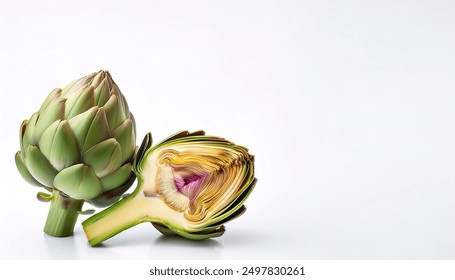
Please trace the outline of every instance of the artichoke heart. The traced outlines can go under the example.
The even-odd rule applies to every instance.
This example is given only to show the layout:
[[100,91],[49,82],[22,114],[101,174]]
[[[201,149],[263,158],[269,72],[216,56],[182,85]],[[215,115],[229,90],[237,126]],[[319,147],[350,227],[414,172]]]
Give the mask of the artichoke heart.
[[166,235],[178,235],[190,239],[199,240],[223,235],[225,229],[223,224],[245,212],[244,202],[254,188],[256,181],[254,174],[254,157],[248,153],[246,148],[219,137],[208,136],[202,131],[193,132],[183,131],[172,136],[152,147],[152,139],[150,133],[146,135],[133,163],[133,169],[138,179],[138,186],[132,194],[105,210],[83,222],[83,227],[91,246],[95,245],[138,223],[150,222],[162,233]]

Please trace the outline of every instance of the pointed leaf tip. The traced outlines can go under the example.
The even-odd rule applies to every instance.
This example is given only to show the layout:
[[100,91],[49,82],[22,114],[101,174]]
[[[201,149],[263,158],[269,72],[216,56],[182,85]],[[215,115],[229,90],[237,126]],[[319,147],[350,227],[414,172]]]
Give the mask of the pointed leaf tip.
[[139,175],[140,163],[147,150],[152,146],[153,138],[152,140],[152,135],[149,131],[145,136],[141,144],[141,145],[137,151],[133,161],[133,165],[132,168],[134,172],[138,175]]
[[102,177],[113,172],[118,169],[121,165],[122,161],[122,150],[120,144],[113,137],[95,145],[86,151],[83,156],[83,161],[88,165],[92,167],[98,177]]
[[50,162],[56,170],[61,170],[80,161],[80,153],[77,139],[72,130],[68,121],[64,120],[62,121],[56,121],[45,130],[40,139],[40,149],[43,154]]
[[93,169],[83,164],[78,164],[64,169],[55,176],[54,183],[55,187],[59,190],[63,192],[72,198],[77,199],[89,200],[94,198],[101,194],[103,190],[102,186]]

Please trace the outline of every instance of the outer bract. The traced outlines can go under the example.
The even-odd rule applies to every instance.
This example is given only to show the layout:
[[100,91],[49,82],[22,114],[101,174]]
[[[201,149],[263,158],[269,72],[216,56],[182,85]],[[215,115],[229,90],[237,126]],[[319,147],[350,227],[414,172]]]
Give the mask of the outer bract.
[[93,216],[82,223],[89,242],[93,246],[130,227],[143,222],[151,222],[162,233],[166,235],[179,235],[189,239],[199,240],[208,238],[221,236],[224,232],[224,223],[242,214],[246,209],[243,204],[253,189],[256,181],[254,177],[254,157],[250,155],[245,147],[239,146],[222,138],[204,135],[202,131],[191,133],[185,131],[174,135],[153,147],[150,133],[146,136],[139,150],[133,164],[133,168],[138,178],[138,186],[132,194],[105,210]]
[[73,233],[75,223],[85,201],[97,206],[106,206],[116,202],[131,185],[135,178],[131,165],[136,147],[135,124],[133,116],[129,111],[127,103],[119,89],[107,71],[99,71],[72,82],[63,89],[58,88],[51,92],[38,111],[22,123],[20,130],[20,148],[15,157],[17,168],[24,179],[32,185],[43,187],[53,194],[38,192],[38,200],[51,201],[51,205],[44,231],[51,236],[67,236]]

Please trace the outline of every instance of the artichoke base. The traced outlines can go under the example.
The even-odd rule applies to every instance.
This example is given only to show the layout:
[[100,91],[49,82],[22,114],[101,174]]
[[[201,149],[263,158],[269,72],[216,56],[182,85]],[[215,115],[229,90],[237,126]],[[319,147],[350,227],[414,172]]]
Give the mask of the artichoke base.
[[84,201],[82,200],[77,200],[66,196],[59,191],[55,189],[53,191],[50,208],[44,229],[44,232],[49,235],[55,237],[65,237],[73,235],[76,222],[83,205]]
[[165,205],[163,201],[157,197],[147,198],[141,196],[137,197],[128,196],[113,206],[91,217],[82,223],[82,225],[90,245],[94,246],[131,227],[144,222],[154,222],[179,228],[177,225],[186,225],[183,213],[172,209]]

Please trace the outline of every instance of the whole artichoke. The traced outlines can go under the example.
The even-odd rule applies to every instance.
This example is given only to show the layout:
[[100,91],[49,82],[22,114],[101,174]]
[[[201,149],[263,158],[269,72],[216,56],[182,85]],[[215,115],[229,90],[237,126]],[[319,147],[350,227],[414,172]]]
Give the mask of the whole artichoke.
[[120,197],[133,183],[135,176],[131,169],[131,165],[136,147],[135,122],[124,97],[110,75],[107,71],[99,71],[72,82],[63,89],[57,88],[51,92],[38,111],[22,123],[20,130],[20,148],[15,157],[17,168],[24,179],[32,185],[43,187],[53,194],[38,192],[38,199],[52,201],[44,230],[50,236],[67,236],[72,234],[78,216],[85,201],[97,206],[107,206],[117,201]]
[[246,209],[243,204],[254,188],[256,181],[254,174],[254,158],[245,147],[239,146],[223,138],[212,136],[206,136],[202,130],[191,133],[184,131],[172,136],[153,147],[151,134],[147,134],[137,154],[133,164],[133,169],[138,179],[138,185],[133,193],[110,207],[86,220],[82,224],[90,245],[95,245],[137,224],[144,222],[150,222],[162,233],[166,235],[179,235],[188,239],[199,240],[221,236],[225,230],[223,224],[235,218],[244,213]]

